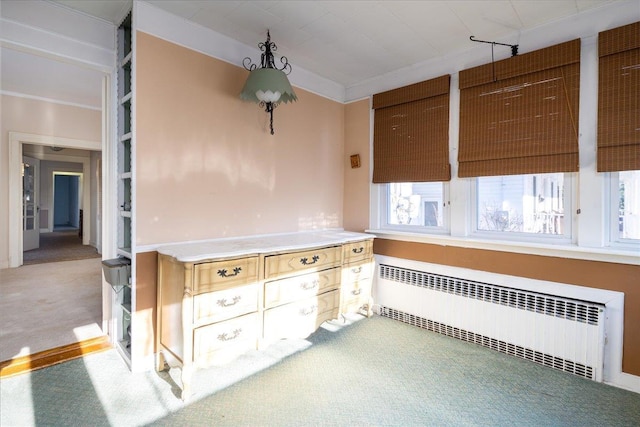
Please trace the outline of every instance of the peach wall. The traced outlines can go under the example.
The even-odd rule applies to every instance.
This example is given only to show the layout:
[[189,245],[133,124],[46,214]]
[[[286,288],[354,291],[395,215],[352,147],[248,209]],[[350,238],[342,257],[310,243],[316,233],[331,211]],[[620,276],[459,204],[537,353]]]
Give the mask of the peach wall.
[[[369,98],[345,105],[345,151],[344,155],[345,161],[344,204],[344,229],[352,231],[363,231],[369,227],[370,187],[370,116],[370,109]],[[360,168],[351,168],[350,155],[359,154],[361,164]]]
[[640,375],[640,301],[640,286],[637,278],[640,277],[640,266],[522,254],[408,242],[383,239],[375,239],[374,244],[374,252],[378,254],[419,261],[465,268],[541,280],[623,292],[625,296],[623,347],[623,358],[622,371],[634,375]]
[[7,266],[9,255],[9,229],[8,220],[9,192],[8,183],[9,132],[17,132],[60,137],[93,141],[101,141],[101,134],[102,120],[100,111],[24,98],[2,95],[0,113],[0,207],[0,260],[0,266]]
[[343,225],[344,135],[344,105],[296,88],[298,103],[279,105],[274,114],[275,135],[269,135],[267,114],[255,104],[240,101],[239,95],[247,75],[244,69],[138,31],[136,54],[136,213],[137,223],[136,244],[144,245],[225,237],[339,227]]

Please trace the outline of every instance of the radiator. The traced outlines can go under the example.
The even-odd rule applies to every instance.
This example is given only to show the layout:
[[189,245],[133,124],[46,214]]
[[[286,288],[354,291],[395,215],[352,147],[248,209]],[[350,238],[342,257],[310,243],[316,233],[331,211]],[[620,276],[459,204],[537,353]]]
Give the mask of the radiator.
[[603,378],[605,304],[577,300],[452,277],[380,263],[376,279],[375,294],[376,306],[380,315],[452,337],[473,343],[583,377],[601,382]]

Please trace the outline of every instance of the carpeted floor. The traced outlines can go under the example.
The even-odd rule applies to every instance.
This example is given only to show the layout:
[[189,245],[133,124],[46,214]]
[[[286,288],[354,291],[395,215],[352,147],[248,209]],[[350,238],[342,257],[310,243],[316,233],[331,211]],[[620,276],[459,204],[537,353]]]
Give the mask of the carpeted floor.
[[83,245],[77,229],[70,229],[72,230],[56,231],[49,233],[40,233],[40,248],[23,252],[23,265],[54,262],[66,261],[101,257],[96,249],[89,245]]
[[543,426],[640,426],[640,394],[608,386],[379,316],[369,319],[350,318],[346,324],[334,321],[325,325],[306,340],[283,340],[260,352],[251,352],[225,366],[197,371],[194,377],[192,401],[184,403],[179,398],[179,371],[131,373],[114,350],[96,354],[28,374],[3,380],[0,384],[0,421],[3,426],[53,425],[58,426],[132,426],[155,425],[182,426]]
[[102,335],[102,270],[100,257],[80,260],[38,264],[0,270],[0,362]]

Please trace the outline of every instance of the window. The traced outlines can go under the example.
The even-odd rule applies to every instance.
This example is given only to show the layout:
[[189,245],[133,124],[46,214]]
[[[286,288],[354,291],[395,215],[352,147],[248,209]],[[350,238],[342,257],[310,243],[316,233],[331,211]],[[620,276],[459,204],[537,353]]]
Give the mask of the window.
[[571,218],[565,216],[572,211],[568,208],[570,187],[568,183],[569,175],[562,173],[547,173],[545,174],[510,175],[505,176],[479,177],[476,182],[476,219],[476,231],[481,232],[522,233],[540,236],[557,236],[569,238]]
[[640,240],[640,170],[624,171],[613,174],[611,179],[612,187],[611,213],[612,221],[612,241],[616,242],[627,242],[631,243],[635,240]]
[[418,182],[416,183],[390,183],[386,185],[386,197],[384,197],[383,207],[386,217],[384,222],[388,228],[411,229],[419,227],[426,227],[434,231],[445,231],[446,217],[443,212],[445,204],[444,186],[443,182]]

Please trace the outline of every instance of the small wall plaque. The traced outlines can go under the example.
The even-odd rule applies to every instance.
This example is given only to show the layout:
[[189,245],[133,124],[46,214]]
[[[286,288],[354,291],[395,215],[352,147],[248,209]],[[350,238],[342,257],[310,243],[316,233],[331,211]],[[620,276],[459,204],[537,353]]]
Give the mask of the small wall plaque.
[[360,166],[360,159],[359,154],[355,154],[357,155],[351,155],[350,158],[351,164],[351,168],[359,168]]

